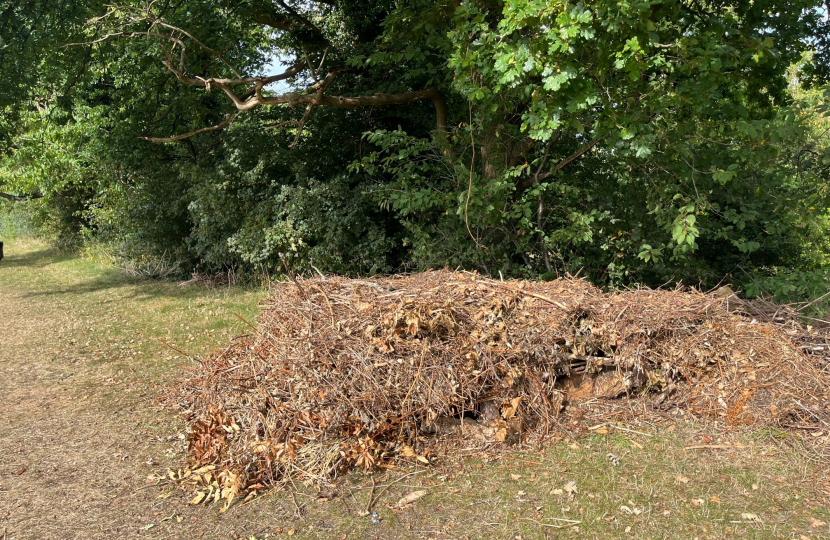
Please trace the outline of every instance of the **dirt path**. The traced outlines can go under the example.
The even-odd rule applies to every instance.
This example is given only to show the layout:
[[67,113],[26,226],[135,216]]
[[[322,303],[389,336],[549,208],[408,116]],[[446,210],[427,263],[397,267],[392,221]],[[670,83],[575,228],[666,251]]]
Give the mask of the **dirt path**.
[[159,413],[149,400],[154,380],[143,378],[138,364],[127,371],[113,359],[130,358],[123,345],[108,343],[95,330],[106,317],[129,320],[132,313],[119,311],[119,305],[128,311],[137,294],[148,293],[149,284],[111,272],[90,272],[91,264],[49,254],[36,244],[7,247],[7,257],[0,265],[0,392],[6,404],[0,423],[0,539],[178,537],[215,536],[229,537],[254,534],[253,527],[241,532],[240,523],[232,519],[221,523],[207,515],[192,520],[178,495],[170,500],[159,499],[160,488],[145,486],[146,475],[173,461],[177,441],[166,440],[177,429],[173,415]]

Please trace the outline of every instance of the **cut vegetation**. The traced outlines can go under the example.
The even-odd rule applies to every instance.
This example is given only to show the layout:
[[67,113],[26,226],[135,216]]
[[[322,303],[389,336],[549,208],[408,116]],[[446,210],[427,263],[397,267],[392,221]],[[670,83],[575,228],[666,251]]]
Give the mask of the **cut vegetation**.
[[770,313],[769,322],[729,312],[730,305],[761,316],[766,306],[744,303],[733,296],[685,291],[639,290],[605,294],[583,280],[563,279],[550,282],[498,281],[467,273],[442,271],[369,281],[328,277],[279,283],[265,305],[256,334],[237,339],[227,348],[206,358],[168,399],[182,407],[189,425],[188,448],[191,465],[184,480],[201,490],[193,502],[225,500],[228,506],[238,496],[295,479],[323,483],[353,467],[369,471],[401,460],[428,464],[454,451],[544,443],[549,437],[578,434],[587,426],[615,421],[650,421],[658,426],[684,416],[700,420],[719,430],[748,426],[821,432],[830,425],[830,351],[826,350],[830,332],[800,327],[793,312]]

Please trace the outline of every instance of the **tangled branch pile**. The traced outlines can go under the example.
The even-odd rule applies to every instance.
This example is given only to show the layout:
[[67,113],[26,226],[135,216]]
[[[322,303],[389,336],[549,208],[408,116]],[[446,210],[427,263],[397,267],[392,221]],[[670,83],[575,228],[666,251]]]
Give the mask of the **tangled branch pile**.
[[260,316],[258,333],[237,340],[223,352],[202,359],[198,368],[174,391],[189,423],[189,455],[193,469],[211,470],[228,497],[273,485],[291,476],[322,480],[348,467],[369,468],[398,457],[425,457],[448,445],[481,446],[492,443],[537,440],[564,428],[562,413],[584,401],[601,402],[624,396],[638,396],[652,410],[677,408],[724,424],[805,425],[830,421],[827,397],[830,375],[817,357],[807,357],[779,325],[755,321],[728,310],[728,298],[696,292],[643,290],[606,294],[584,281],[571,279],[544,283],[488,280],[474,274],[440,271],[393,279],[362,281],[341,278],[311,279],[277,285]]

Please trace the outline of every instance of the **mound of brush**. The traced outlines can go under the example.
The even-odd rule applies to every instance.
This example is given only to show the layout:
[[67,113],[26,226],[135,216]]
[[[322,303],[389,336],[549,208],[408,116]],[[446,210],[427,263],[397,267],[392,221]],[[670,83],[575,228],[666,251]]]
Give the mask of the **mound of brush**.
[[568,412],[584,403],[598,404],[642,400],[629,410],[670,411],[674,409],[730,426],[750,424],[799,427],[829,423],[827,352],[808,338],[806,346],[796,323],[760,322],[732,296],[679,290],[639,290],[606,294],[582,280],[566,279],[549,282],[498,281],[463,272],[438,271],[391,279],[359,280],[331,277],[279,283],[263,307],[256,333],[236,339],[226,350],[203,359],[171,395],[183,410],[189,426],[189,457],[194,478],[205,479],[229,500],[243,492],[265,488],[294,477],[323,481],[350,467],[372,468],[400,458],[427,460],[448,449],[537,441],[568,428]]

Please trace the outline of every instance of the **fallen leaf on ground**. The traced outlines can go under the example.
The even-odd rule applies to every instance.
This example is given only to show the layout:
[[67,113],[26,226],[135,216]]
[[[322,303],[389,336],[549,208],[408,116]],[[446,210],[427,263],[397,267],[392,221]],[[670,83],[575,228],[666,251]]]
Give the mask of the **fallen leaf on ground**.
[[742,513],[740,516],[742,520],[755,521],[760,521],[760,519],[756,514],[752,513]]
[[412,503],[416,501],[428,493],[425,490],[421,490],[412,492],[401,498],[398,502],[396,506],[400,508]]
[[689,481],[689,479],[690,478],[679,475],[677,476],[676,477],[676,481],[680,483],[687,484]]

